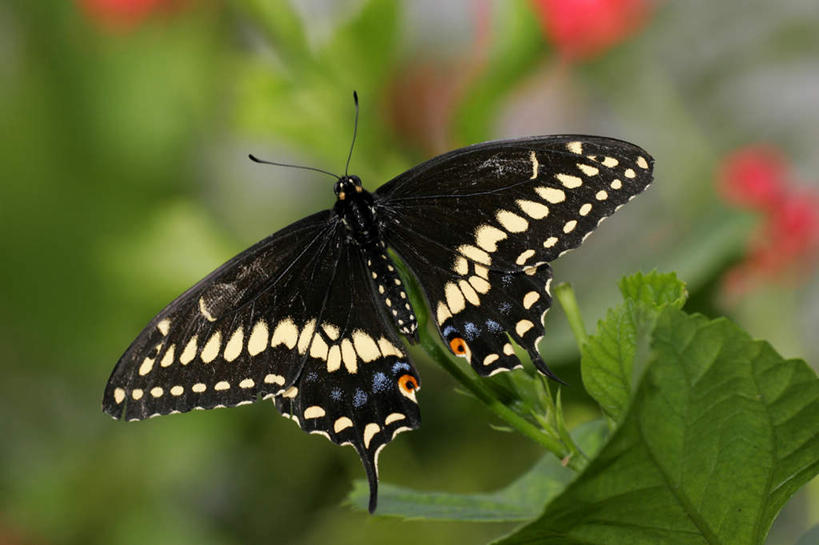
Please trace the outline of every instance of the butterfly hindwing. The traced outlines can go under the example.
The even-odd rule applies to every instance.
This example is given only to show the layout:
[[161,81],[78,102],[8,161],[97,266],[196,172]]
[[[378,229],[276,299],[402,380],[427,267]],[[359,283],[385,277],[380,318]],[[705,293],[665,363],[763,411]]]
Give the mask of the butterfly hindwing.
[[[506,333],[527,350],[542,373],[551,374],[536,354],[542,328],[542,319],[551,302],[549,262],[580,244],[601,222],[650,184],[653,160],[642,148],[618,140],[583,136],[551,136],[483,143],[447,153],[420,165],[390,181],[375,192],[380,214],[387,222],[387,241],[414,271],[432,309],[443,338],[456,355],[467,357],[477,372],[484,376],[517,365]],[[454,337],[466,341],[463,354],[452,344]]]

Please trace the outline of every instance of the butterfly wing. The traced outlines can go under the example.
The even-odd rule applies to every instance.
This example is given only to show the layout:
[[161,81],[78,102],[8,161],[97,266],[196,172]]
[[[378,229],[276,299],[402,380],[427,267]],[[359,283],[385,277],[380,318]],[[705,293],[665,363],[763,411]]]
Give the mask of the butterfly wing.
[[597,225],[648,186],[652,179],[653,158],[640,148],[623,141],[599,137],[570,135],[538,137],[484,143],[447,153],[415,167],[375,191],[379,216],[385,219],[387,241],[415,273],[424,291],[442,335],[456,354],[467,358],[480,375],[489,375],[518,365],[507,334],[530,353],[536,366],[546,374],[551,374],[536,353],[543,317],[551,303],[549,262],[581,244]]
[[371,509],[375,507],[378,452],[400,431],[417,428],[421,418],[414,398],[419,379],[393,329],[375,302],[372,282],[358,247],[347,243],[342,223],[329,211],[313,215],[277,233],[241,253],[180,296],[153,319],[122,356],[110,377],[103,399],[103,409],[116,418],[135,420],[168,413],[238,405],[272,397],[278,409],[308,432],[322,434],[335,443],[352,445],[361,457],[371,485]]

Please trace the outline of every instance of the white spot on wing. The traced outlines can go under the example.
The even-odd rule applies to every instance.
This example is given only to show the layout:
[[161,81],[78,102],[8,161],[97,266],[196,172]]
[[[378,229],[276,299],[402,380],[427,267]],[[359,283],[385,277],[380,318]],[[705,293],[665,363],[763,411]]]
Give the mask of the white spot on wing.
[[491,225],[481,225],[476,228],[474,235],[477,245],[488,252],[495,252],[497,249],[497,242],[504,240],[508,237],[507,233]]
[[328,356],[328,351],[329,349],[327,344],[319,334],[315,334],[310,345],[310,356],[319,359],[326,360]]
[[589,214],[593,206],[589,203],[585,203],[580,207],[579,212],[580,216],[585,216]]
[[527,249],[518,256],[516,260],[516,264],[521,266],[525,264],[528,259],[535,255],[535,250],[531,249]]
[[581,154],[583,153],[582,148],[582,143],[578,141],[573,141],[575,142],[569,142],[566,146],[569,151],[576,154]]
[[565,201],[566,197],[564,190],[554,188],[546,187],[536,187],[535,190],[539,196],[548,202],[555,204]]
[[596,193],[595,198],[600,201],[606,200],[608,198],[608,194],[605,190],[601,190]]
[[609,168],[613,168],[619,164],[619,162],[616,158],[610,157],[605,157],[602,162],[603,165]]
[[462,311],[465,307],[465,300],[463,295],[457,285],[452,282],[448,282],[445,286],[445,295],[447,302],[447,304],[451,312],[456,314]]
[[333,372],[339,369],[341,365],[341,351],[339,345],[334,345],[329,348],[327,359],[327,372]]
[[453,271],[460,275],[464,275],[468,274],[469,270],[468,261],[462,256],[456,256],[453,266]]
[[645,158],[641,156],[637,156],[636,163],[640,168],[644,169],[648,169],[649,166]]
[[565,187],[569,189],[573,189],[582,186],[582,179],[576,176],[566,174],[562,173],[556,173],[555,178]]
[[344,416],[337,419],[334,424],[334,429],[335,433],[339,433],[345,429],[353,427],[353,423],[351,419],[345,416]]
[[297,327],[294,323],[292,319],[288,317],[278,323],[271,338],[271,346],[274,347],[283,344],[292,350],[296,345],[298,341],[299,332]]
[[306,352],[315,331],[316,320],[312,319],[307,322],[302,330],[298,340],[297,347],[299,354],[303,354]]
[[186,365],[192,361],[196,354],[197,350],[197,335],[194,335],[188,342],[180,356],[180,362],[182,365]]
[[622,185],[622,183],[619,179],[615,179],[610,183],[610,187],[613,189],[617,190],[621,189]]
[[175,396],[176,397],[181,396],[184,392],[184,387],[180,385],[174,385],[170,390],[171,395]]
[[452,316],[448,308],[444,302],[439,302],[436,311],[436,317],[438,325],[441,325],[448,319]]
[[369,362],[379,358],[381,355],[377,345],[373,338],[363,331],[361,330],[357,330],[352,333],[352,338],[355,349],[359,357],[365,362]]
[[550,236],[545,242],[544,240],[543,246],[546,248],[550,248],[554,246],[558,243],[558,238],[553,236]]
[[394,422],[396,422],[402,420],[406,418],[404,414],[395,412],[387,416],[387,417],[384,422],[384,425],[387,426]]
[[310,419],[319,418],[325,416],[326,412],[322,407],[315,405],[307,408],[304,412],[304,419]]
[[231,362],[235,360],[240,354],[242,350],[244,337],[243,327],[241,326],[235,330],[226,344],[225,347],[223,356],[226,361]]
[[334,341],[338,339],[340,334],[339,328],[333,324],[326,323],[322,324],[322,328],[329,339]]
[[624,172],[625,177],[631,179],[636,177],[636,174],[634,170],[630,168]]
[[460,254],[473,261],[486,265],[491,265],[491,258],[488,253],[472,245],[460,245],[457,250]]
[[157,323],[157,328],[164,337],[168,334],[170,325],[171,322],[169,318],[166,318]]
[[217,357],[221,347],[221,331],[216,331],[209,339],[206,343],[201,354],[201,358],[204,363],[209,363]]
[[285,384],[285,379],[283,376],[275,374],[267,374],[264,378],[264,382],[267,384],[276,384],[282,386]]
[[522,217],[512,212],[505,210],[501,210],[497,212],[496,217],[497,221],[501,224],[503,228],[512,233],[523,232],[528,228],[528,221]]
[[206,384],[202,383],[197,383],[192,386],[192,391],[196,393],[200,393],[205,392],[207,388]]
[[219,391],[225,391],[231,388],[229,382],[225,381],[220,381],[215,384],[214,389],[214,390]]
[[528,310],[530,308],[539,300],[540,296],[539,292],[534,291],[530,291],[524,296],[523,300],[523,304],[524,308]]
[[521,209],[525,213],[532,218],[537,220],[545,218],[548,215],[549,211],[548,207],[540,203],[528,200],[517,200],[516,203]]
[[122,388],[116,388],[114,391],[114,399],[117,404],[120,404],[125,398],[125,390]]
[[173,362],[175,349],[175,344],[172,344],[166,351],[160,363],[161,367],[166,367],[170,366]]
[[537,159],[536,154],[534,151],[530,151],[530,159],[532,163],[532,168],[533,172],[531,177],[530,178],[530,179],[534,179],[537,177],[539,164]]
[[152,370],[154,363],[155,359],[153,358],[146,357],[143,361],[139,368],[138,372],[140,376],[144,376],[148,374]]
[[523,337],[525,333],[535,326],[530,320],[523,319],[525,320],[521,320],[516,324],[515,329],[516,332],[519,337]]
[[357,357],[351,341],[345,338],[341,343],[341,353],[343,362],[345,367],[350,374],[355,374],[357,371]]
[[470,285],[479,293],[484,294],[490,290],[491,286],[488,281],[480,277],[474,275],[469,277],[469,281]]
[[577,221],[575,220],[571,220],[567,222],[566,223],[563,228],[563,232],[567,234],[573,231],[577,225]]
[[200,297],[198,302],[200,311],[203,316],[210,322],[214,322],[216,319],[210,312],[207,307],[205,302],[204,297]]
[[471,304],[475,306],[480,306],[480,299],[475,291],[469,283],[465,280],[462,279],[458,281],[458,285],[460,289],[467,301]]
[[599,173],[599,169],[593,166],[580,163],[578,163],[577,166],[585,175],[590,177],[595,176]]
[[485,366],[489,366],[497,360],[499,359],[499,358],[498,354],[493,353],[486,356],[483,361],[483,365]]
[[365,427],[363,435],[363,440],[365,448],[369,448],[370,443],[375,434],[379,432],[381,428],[377,423],[368,423]]

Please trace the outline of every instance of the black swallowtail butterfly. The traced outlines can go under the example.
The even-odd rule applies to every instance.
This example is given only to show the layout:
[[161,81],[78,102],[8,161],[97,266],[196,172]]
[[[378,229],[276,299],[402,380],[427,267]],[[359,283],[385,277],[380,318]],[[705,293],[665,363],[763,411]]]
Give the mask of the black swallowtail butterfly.
[[235,406],[271,398],[280,412],[308,432],[323,435],[336,444],[353,446],[361,457],[370,485],[370,512],[375,509],[377,494],[377,459],[382,448],[400,432],[420,427],[420,414],[415,395],[421,381],[396,332],[411,342],[417,341],[417,320],[387,248],[395,252],[411,271],[421,287],[443,341],[455,355],[465,358],[479,375],[486,376],[520,367],[509,337],[527,350],[539,372],[553,376],[537,352],[544,315],[550,306],[551,261],[582,243],[598,224],[646,188],[652,180],[653,159],[640,147],[610,138],[570,135],[533,137],[482,143],[446,153],[412,168],[370,193],[355,175],[339,176],[334,189],[337,199],[333,209],[311,215],[279,231],[242,252],[186,291],[155,316],[118,361],[105,388],[103,410],[116,418],[134,420],[195,409]]

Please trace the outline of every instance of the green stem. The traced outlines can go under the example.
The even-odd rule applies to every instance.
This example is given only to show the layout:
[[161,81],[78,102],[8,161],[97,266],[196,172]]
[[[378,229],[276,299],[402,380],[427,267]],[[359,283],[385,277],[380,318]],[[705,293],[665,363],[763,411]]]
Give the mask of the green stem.
[[571,456],[572,452],[559,440],[546,434],[536,426],[510,409],[494,396],[490,389],[485,386],[482,382],[467,375],[450,357],[433,337],[426,332],[420,334],[421,345],[430,357],[440,365],[463,386],[477,398],[486,405],[489,410],[523,435],[541,445],[561,459],[567,459],[567,466],[576,471],[581,471],[585,465],[585,461],[582,457]]
[[574,292],[570,284],[566,283],[561,283],[555,288],[554,292],[555,296],[560,303],[563,309],[578,345],[581,349],[588,339],[588,335],[585,329]]

